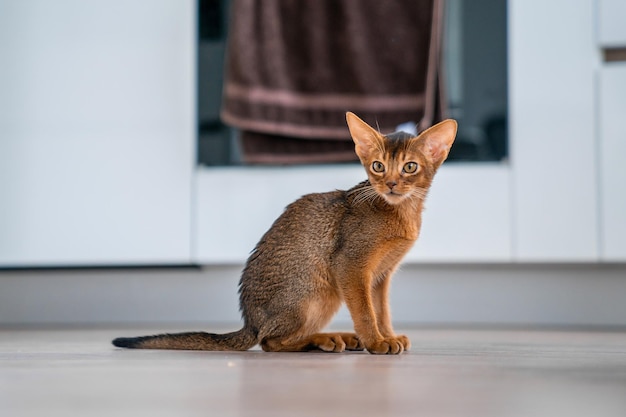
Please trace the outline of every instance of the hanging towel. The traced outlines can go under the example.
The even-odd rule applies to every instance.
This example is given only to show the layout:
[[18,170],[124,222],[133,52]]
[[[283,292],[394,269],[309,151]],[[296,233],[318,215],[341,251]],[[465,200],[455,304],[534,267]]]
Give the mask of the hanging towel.
[[345,119],[345,111],[352,111],[384,133],[392,132],[398,124],[410,121],[418,122],[423,130],[436,120],[438,99],[440,38],[442,15],[442,0],[233,0],[231,7],[225,82],[221,115],[223,122],[241,130],[241,143],[244,163],[302,163],[347,161],[356,160]]

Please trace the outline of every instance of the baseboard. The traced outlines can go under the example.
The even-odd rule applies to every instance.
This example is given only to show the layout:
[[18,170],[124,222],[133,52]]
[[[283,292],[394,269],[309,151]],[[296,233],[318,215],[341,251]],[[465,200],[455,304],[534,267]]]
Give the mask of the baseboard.
[[[608,265],[585,264],[577,265],[529,265],[501,264],[497,265],[404,265],[394,278],[391,300],[394,320],[397,324],[484,325],[593,326],[609,327],[626,325],[626,264]],[[200,269],[158,269],[72,270],[0,271],[0,325],[67,324],[101,325],[106,323],[165,324],[185,322],[239,324],[237,288],[241,266],[213,266]],[[335,323],[350,325],[350,315],[344,307],[336,316]]]

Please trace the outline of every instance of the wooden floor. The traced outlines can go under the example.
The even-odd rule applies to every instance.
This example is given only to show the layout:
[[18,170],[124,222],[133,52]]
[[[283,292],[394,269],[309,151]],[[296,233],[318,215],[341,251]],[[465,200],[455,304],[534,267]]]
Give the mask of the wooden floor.
[[137,335],[155,330],[136,329],[110,330],[13,330],[0,330],[0,416],[12,417],[33,416],[134,416],[428,416],[498,417],[515,416],[626,416],[626,333],[610,332],[507,331],[414,329],[407,332],[414,344],[411,352],[398,356],[374,356],[367,353],[265,353],[258,350],[240,353],[148,351],[118,350],[108,343],[113,337]]

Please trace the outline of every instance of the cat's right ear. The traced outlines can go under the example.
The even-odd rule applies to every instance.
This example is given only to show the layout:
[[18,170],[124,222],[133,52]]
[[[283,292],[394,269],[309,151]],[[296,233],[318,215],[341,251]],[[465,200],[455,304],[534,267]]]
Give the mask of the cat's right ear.
[[368,161],[374,150],[381,150],[383,145],[383,139],[381,134],[362,120],[352,112],[346,112],[346,119],[351,136],[355,144],[355,150],[361,161]]

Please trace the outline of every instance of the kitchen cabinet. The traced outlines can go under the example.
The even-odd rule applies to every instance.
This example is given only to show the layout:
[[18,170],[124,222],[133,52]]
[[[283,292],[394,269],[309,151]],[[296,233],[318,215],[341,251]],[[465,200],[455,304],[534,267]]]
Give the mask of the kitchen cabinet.
[[626,166],[625,162],[626,148],[626,123],[624,119],[626,112],[626,62],[606,64],[599,71],[598,112],[599,130],[599,166],[600,170],[599,201],[601,209],[600,224],[601,248],[602,260],[614,262],[626,262]]
[[0,239],[0,267],[88,266],[162,264],[187,264],[191,262],[191,213],[195,139],[195,2],[190,0],[57,0],[10,0],[0,2]]

